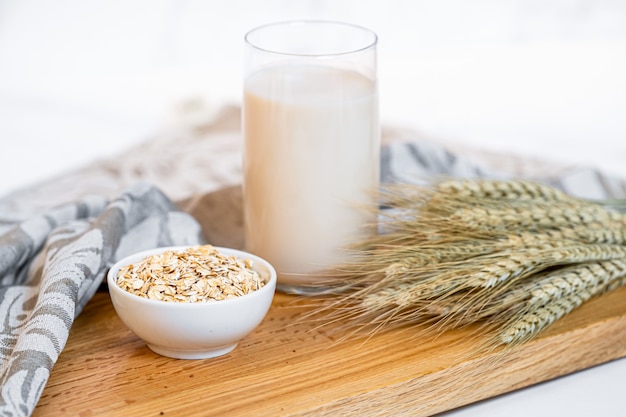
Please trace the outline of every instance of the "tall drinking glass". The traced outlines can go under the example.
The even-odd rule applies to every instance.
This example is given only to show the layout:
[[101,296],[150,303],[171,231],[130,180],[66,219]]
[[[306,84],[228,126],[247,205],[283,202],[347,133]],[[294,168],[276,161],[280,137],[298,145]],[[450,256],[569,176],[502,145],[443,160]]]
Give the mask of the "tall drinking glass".
[[326,270],[347,261],[348,252],[344,249],[370,231],[373,224],[368,206],[376,204],[375,192],[379,184],[380,129],[379,125],[376,62],[377,36],[370,30],[350,24],[322,21],[297,21],[271,24],[251,30],[245,35],[246,53],[243,110],[244,154],[244,214],[246,249],[270,261],[278,272],[278,289],[284,292],[299,293],[320,292]]

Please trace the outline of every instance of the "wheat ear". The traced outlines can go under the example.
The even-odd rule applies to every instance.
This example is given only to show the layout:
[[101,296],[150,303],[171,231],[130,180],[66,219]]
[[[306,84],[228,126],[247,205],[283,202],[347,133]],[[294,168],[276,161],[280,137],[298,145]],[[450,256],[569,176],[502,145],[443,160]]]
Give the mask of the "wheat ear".
[[531,339],[544,329],[588,300],[595,296],[622,286],[626,284],[626,277],[620,274],[620,277],[608,281],[603,284],[588,288],[581,289],[575,292],[570,293],[562,297],[554,299],[547,303],[543,304],[520,315],[515,315],[503,325],[499,334],[499,342],[503,344],[516,344],[524,342]]
[[445,194],[463,199],[489,199],[525,201],[533,200],[552,201],[561,201],[570,202],[575,199],[565,193],[550,186],[531,181],[517,180],[447,180],[439,183],[434,188],[435,192]]

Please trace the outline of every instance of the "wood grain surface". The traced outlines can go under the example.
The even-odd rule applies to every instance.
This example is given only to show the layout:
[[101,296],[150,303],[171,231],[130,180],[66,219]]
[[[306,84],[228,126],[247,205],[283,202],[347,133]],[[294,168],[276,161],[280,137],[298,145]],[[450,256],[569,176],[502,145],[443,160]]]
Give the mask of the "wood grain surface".
[[366,341],[360,340],[339,341],[329,325],[318,329],[315,324],[300,318],[308,309],[294,305],[294,297],[278,293],[268,315],[255,332],[246,337],[233,352],[218,358],[202,360],[180,360],[165,358],[154,353],[118,320],[106,291],[97,293],[76,321],[66,345],[44,390],[34,416],[199,416],[400,415],[421,416],[430,415],[626,356],[626,287],[591,301],[553,325],[536,340],[506,352],[499,351],[480,355],[470,355],[473,346],[468,336],[469,330],[448,332],[434,339],[412,337],[411,331],[394,331],[378,334]]

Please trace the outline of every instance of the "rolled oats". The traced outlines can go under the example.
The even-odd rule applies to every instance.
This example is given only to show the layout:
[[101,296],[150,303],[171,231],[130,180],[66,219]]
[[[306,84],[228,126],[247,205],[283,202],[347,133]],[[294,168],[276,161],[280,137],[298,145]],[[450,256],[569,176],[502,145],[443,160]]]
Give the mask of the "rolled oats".
[[181,251],[166,251],[161,254],[149,256],[139,262],[122,267],[117,274],[116,283],[119,287],[133,294],[149,299],[176,302],[204,302],[217,301],[244,295],[259,289],[265,285],[259,274],[252,269],[253,263],[251,259],[238,259],[234,256],[227,256],[219,252],[217,248],[209,245],[191,247]]

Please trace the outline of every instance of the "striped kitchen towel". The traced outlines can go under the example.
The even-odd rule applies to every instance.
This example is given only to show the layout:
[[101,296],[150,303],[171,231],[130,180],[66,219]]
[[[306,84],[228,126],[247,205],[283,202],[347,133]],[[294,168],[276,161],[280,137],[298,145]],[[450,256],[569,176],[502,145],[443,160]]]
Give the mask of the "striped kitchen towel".
[[32,413],[47,381],[53,366],[66,343],[73,321],[99,287],[107,270],[117,260],[136,251],[162,246],[196,244],[204,242],[200,227],[193,217],[178,210],[162,192],[153,186],[138,184],[125,191],[118,197],[110,201],[98,196],[86,196],[77,201],[61,205],[12,225],[4,224],[4,231],[0,233],[0,416],[27,416]]

